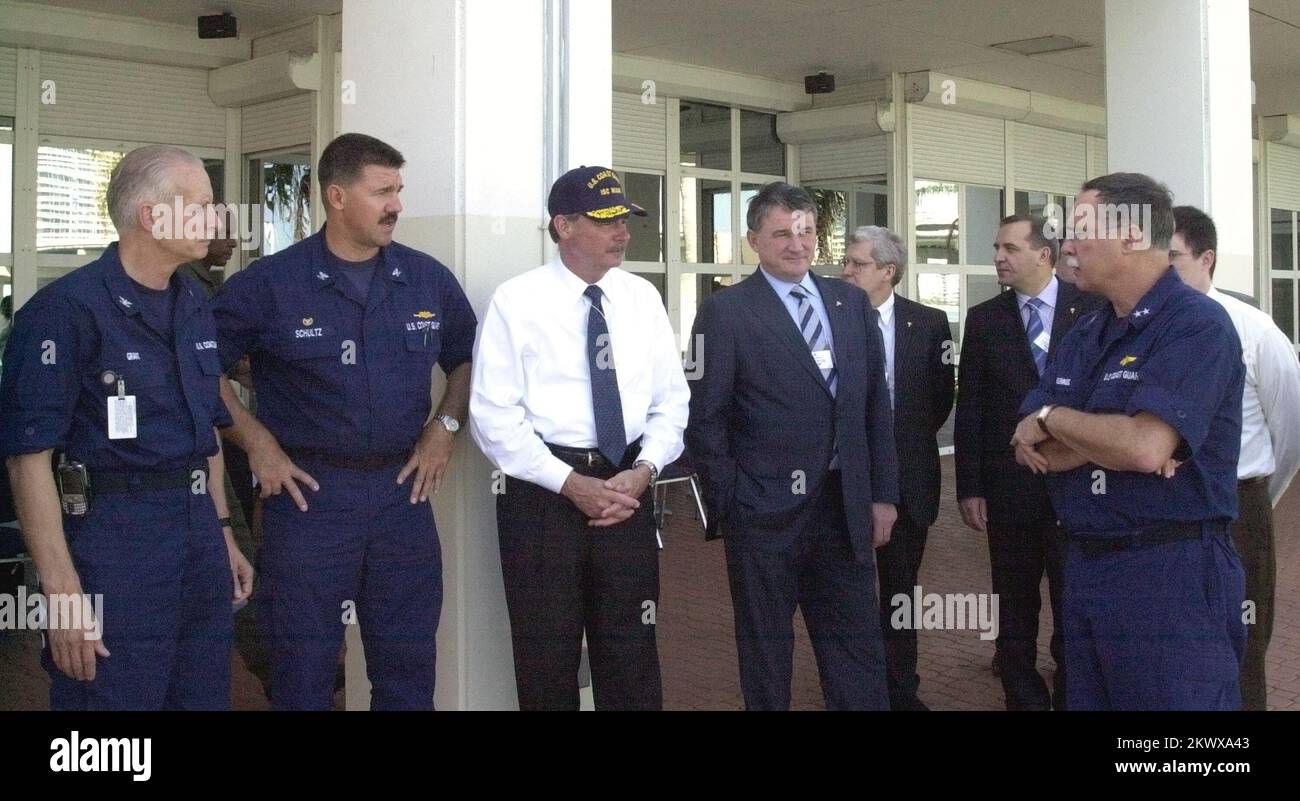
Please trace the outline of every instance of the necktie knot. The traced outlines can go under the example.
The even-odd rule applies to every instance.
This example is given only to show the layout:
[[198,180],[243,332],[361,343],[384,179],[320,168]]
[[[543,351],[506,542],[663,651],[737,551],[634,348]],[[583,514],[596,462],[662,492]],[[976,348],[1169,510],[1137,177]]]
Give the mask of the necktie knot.
[[789,292],[790,295],[801,301],[806,299],[808,295],[805,289],[800,285],[795,285]]
[[602,291],[599,286],[592,284],[587,287],[584,291],[584,295],[591,301],[592,305],[597,308],[601,308]]
[[1032,306],[1036,311],[1040,310],[1044,307],[1045,303],[1042,299],[1037,297],[1033,297],[1027,301],[1028,305]]

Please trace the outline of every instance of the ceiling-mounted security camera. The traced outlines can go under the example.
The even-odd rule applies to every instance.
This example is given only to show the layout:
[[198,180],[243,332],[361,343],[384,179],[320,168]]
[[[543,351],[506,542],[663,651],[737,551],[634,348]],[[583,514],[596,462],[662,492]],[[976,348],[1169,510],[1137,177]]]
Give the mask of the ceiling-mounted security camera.
[[198,27],[198,38],[205,39],[238,38],[238,26],[237,19],[230,11],[221,14],[202,16],[197,17]]
[[825,71],[819,71],[817,74],[805,76],[804,80],[805,92],[811,95],[832,93],[835,89],[835,76]]

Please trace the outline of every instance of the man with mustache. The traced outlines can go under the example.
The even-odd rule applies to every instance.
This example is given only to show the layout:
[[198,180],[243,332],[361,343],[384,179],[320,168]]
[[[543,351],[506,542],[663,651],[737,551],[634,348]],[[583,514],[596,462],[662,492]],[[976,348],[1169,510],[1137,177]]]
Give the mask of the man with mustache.
[[617,174],[602,167],[578,167],[558,178],[548,198],[549,234],[559,247],[556,260],[503,283],[492,296],[474,359],[471,431],[484,453],[510,479],[496,498],[502,569],[510,621],[520,710],[577,710],[579,701],[577,678],[585,629],[596,709],[661,709],[662,695],[655,631],[658,596],[658,552],[650,491],[659,472],[682,453],[689,395],[674,335],[658,293],[648,281],[619,269],[630,238],[626,218],[647,213],[627,200]]
[[[235,423],[225,434],[245,450],[265,497],[258,610],[267,631],[272,662],[271,703],[276,709],[329,709],[345,622],[359,621],[372,688],[371,709],[431,709],[433,701],[436,633],[442,600],[441,552],[429,499],[437,490],[452,453],[454,436],[466,414],[476,317],[451,271],[432,257],[392,241],[401,203],[403,156],[373,137],[352,133],[338,137],[323,150],[317,172],[328,223],[318,234],[264,259],[230,278],[215,302],[222,368],[227,369],[247,353],[258,395],[257,417],[250,415],[224,380],[222,392]],[[447,374],[447,388],[434,414],[431,399],[432,370],[436,364]]]

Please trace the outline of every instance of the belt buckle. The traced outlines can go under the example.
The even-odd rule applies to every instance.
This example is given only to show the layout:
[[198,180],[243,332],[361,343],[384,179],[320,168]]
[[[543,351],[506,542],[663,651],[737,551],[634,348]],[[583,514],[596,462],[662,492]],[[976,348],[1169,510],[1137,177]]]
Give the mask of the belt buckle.
[[587,462],[587,466],[590,467],[594,466],[594,462],[593,451],[587,449],[586,454]]

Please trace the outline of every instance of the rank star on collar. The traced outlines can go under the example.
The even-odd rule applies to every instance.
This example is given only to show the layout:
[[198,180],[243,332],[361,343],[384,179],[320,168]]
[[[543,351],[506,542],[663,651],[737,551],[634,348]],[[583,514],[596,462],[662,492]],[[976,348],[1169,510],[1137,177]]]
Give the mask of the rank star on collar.
[[1150,313],[1150,308],[1143,308],[1143,309],[1133,312],[1133,317],[1135,318],[1144,316]]
[[394,268],[391,274],[394,278],[401,277],[401,272],[400,268]]
[[318,271],[317,278],[321,280],[328,280],[330,276],[322,271]]
[[125,297],[119,296],[118,300],[124,308],[131,308],[133,304],[130,300],[126,299]]

